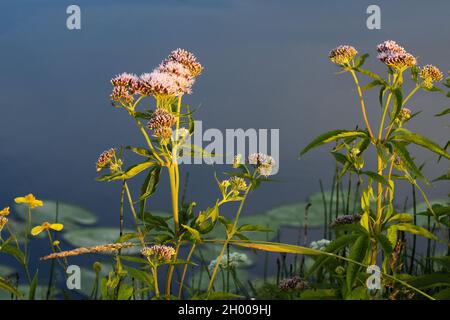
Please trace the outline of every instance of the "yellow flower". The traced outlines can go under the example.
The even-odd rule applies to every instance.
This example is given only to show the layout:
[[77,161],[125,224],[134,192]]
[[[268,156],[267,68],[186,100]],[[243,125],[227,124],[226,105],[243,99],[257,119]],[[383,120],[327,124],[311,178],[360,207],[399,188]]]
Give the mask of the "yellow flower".
[[60,242],[59,240],[55,240],[54,242],[53,240],[53,246],[59,246]]
[[6,207],[0,211],[0,216],[5,216],[9,215],[10,211],[10,208],[8,207]]
[[56,231],[61,231],[63,228],[63,224],[55,223],[56,224],[51,224],[48,222],[44,222],[42,225],[34,227],[31,231],[31,233],[34,237],[35,236],[46,230],[52,229]]
[[23,197],[19,197],[15,198],[15,202],[19,204],[22,203],[27,203],[31,209],[33,209],[40,206],[43,206],[43,201],[36,199],[34,195],[33,194],[29,194]]

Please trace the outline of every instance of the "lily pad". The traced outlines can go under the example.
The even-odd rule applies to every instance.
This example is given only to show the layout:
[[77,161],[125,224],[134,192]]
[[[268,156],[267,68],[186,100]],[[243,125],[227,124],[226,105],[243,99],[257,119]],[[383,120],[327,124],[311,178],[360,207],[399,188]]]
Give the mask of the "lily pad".
[[[289,204],[273,208],[267,212],[267,215],[271,217],[277,221],[281,225],[293,227],[299,227],[304,226],[305,217],[305,213],[306,203],[302,202],[297,203]],[[324,221],[323,209],[316,207],[311,206],[308,210],[308,216],[307,218],[309,227],[315,227],[322,226]]]
[[[422,215],[418,215],[416,216],[417,220],[417,225],[422,226],[427,226],[427,216]],[[421,202],[416,205],[416,212],[419,213],[427,211],[428,207],[426,203],[427,202]],[[440,198],[436,198],[438,199],[429,200],[429,201],[432,206],[436,204],[446,204],[450,201],[448,199]],[[413,211],[413,207],[411,207],[405,211],[408,213],[413,214],[414,210]],[[432,216],[431,220],[431,224],[435,223],[434,222],[434,218]]]
[[[119,228],[98,227],[100,228],[89,228],[73,230],[68,231],[63,235],[63,239],[71,245],[75,247],[88,247],[112,243],[116,242],[119,237]],[[133,247],[131,248],[123,249],[122,252],[124,254],[133,254],[139,252],[139,247]],[[134,232],[131,230],[124,230],[124,233],[129,233]]]
[[16,273],[16,270],[14,268],[4,265],[0,265],[0,277],[7,277],[12,275]]
[[[67,231],[70,227],[74,228],[85,225],[92,225],[96,223],[98,219],[94,213],[80,207],[74,205],[61,202],[58,202],[58,222],[64,224]],[[42,223],[46,221],[52,223],[56,222],[57,202],[49,200],[43,200],[44,204],[42,207],[38,207],[32,210],[31,216],[33,225]],[[26,221],[28,216],[28,207],[23,204],[15,204],[15,210],[20,218]]]

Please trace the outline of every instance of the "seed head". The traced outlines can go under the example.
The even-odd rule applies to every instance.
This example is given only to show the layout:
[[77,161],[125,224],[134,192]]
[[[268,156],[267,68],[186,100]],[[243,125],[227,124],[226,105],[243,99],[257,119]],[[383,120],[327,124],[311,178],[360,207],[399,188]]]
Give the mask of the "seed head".
[[100,155],[96,163],[97,171],[99,171],[111,164],[112,161],[115,155],[115,149],[113,148],[110,149],[105,151],[101,154]]
[[341,45],[330,51],[329,56],[330,60],[334,63],[340,65],[348,64],[358,53],[358,52],[353,46],[347,45]]

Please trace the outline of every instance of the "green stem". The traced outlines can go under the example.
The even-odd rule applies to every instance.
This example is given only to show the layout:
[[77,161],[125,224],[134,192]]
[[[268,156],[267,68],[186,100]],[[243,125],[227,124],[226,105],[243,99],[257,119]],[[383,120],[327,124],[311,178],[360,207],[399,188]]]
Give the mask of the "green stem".
[[[212,273],[209,283],[207,292],[211,292],[215,278],[219,268],[222,259],[226,249],[229,243],[232,239],[236,231],[237,224],[241,213],[243,208],[243,206],[251,188],[251,183],[247,188],[240,203],[232,228],[230,233],[229,233],[220,253],[215,266]],[[256,170],[252,177],[252,179],[253,179],[256,173]]]
[[365,104],[362,92],[358,79],[354,70],[350,70],[351,75],[352,74],[357,90],[360,102],[362,114],[364,119],[365,124],[370,136],[372,141],[375,141],[375,139],[368,120],[366,112]]
[[183,290],[184,282],[186,276],[189,263],[194,252],[196,248],[196,242],[194,242],[191,249],[188,254],[187,258],[187,262],[184,267],[183,270],[181,279],[179,287],[178,295],[178,299],[181,299],[182,294]]
[[126,181],[125,180],[123,186],[127,195],[128,200],[133,217],[135,221],[136,229],[137,230],[139,239],[141,243],[142,247],[145,247],[144,235],[142,233],[138,223],[138,219],[133,203],[130,191],[128,185]]

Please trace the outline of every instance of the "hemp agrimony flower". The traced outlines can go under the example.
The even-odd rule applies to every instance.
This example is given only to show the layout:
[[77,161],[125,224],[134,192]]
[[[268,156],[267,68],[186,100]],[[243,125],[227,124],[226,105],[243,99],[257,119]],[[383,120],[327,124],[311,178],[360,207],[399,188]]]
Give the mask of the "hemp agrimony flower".
[[96,164],[97,171],[101,171],[104,168],[108,167],[112,162],[114,158],[115,154],[115,150],[116,149],[112,148],[108,150],[107,150],[100,154]]
[[379,52],[378,59],[386,65],[398,70],[402,71],[417,64],[417,59],[394,41],[389,40],[382,43],[377,46],[377,51]]
[[175,61],[184,65],[191,73],[191,77],[196,77],[200,75],[203,69],[202,65],[198,62],[194,54],[186,50],[178,48],[178,49],[172,51],[166,60],[171,61]]
[[308,288],[309,286],[308,281],[304,280],[298,276],[294,276],[294,277],[286,279],[281,280],[279,284],[279,289],[283,291],[298,290],[302,290]]
[[141,250],[141,254],[151,260],[155,260],[158,262],[169,262],[175,254],[175,249],[172,247],[164,245],[154,245],[150,247],[145,247]]
[[361,215],[357,215],[359,214],[355,215],[345,215],[337,217],[330,225],[331,227],[335,227],[339,225],[350,224],[355,223],[360,221],[361,217]]
[[274,159],[270,156],[262,153],[256,153],[249,155],[249,163],[255,166],[258,173],[263,176],[267,176],[271,175],[273,168],[273,167],[276,163]]
[[431,89],[433,86],[433,82],[438,82],[442,80],[443,78],[443,74],[436,66],[429,64],[421,68],[420,76],[423,80],[423,81],[422,85],[427,89]]

